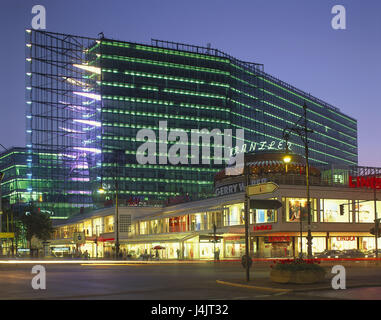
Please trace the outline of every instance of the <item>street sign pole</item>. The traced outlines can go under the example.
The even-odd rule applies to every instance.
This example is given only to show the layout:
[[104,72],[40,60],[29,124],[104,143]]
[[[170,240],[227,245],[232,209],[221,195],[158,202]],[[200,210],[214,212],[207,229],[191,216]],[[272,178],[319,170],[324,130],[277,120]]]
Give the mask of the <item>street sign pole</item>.
[[250,278],[250,266],[249,259],[251,259],[251,257],[249,257],[249,204],[249,197],[247,187],[248,189],[249,181],[249,175],[247,170],[248,168],[245,164],[244,169],[244,173],[246,187],[245,190],[245,198],[244,207],[245,213],[244,211],[245,217],[244,216],[245,224],[245,247],[246,263],[245,268],[246,266],[246,281],[249,282]]
[[249,185],[249,175],[247,165],[244,168],[244,176],[246,188],[245,189],[244,211],[245,229],[245,260],[243,261],[246,271],[246,281],[249,282],[250,278],[250,272],[251,258],[249,255],[250,250],[249,245],[249,209],[277,209],[282,206],[282,203],[276,200],[250,200],[250,196],[262,194],[268,194],[272,193],[280,187],[272,182],[254,185]]

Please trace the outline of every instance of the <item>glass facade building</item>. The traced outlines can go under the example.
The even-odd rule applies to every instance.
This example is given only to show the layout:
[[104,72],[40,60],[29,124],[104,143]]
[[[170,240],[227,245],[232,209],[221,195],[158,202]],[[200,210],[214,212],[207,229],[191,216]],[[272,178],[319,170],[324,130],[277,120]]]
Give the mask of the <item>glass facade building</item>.
[[[303,114],[303,104],[307,105],[308,127],[315,131],[310,136],[310,160],[313,165],[339,164],[346,165],[357,165],[357,121],[343,113],[338,109],[264,72],[263,65],[241,61],[216,49],[155,40],[149,45],[100,38],[93,39],[34,30],[27,30],[27,146],[32,160],[32,154],[44,152],[50,154],[49,159],[37,159],[31,163],[29,172],[31,176],[44,172],[40,185],[31,187],[31,193],[37,191],[50,202],[64,203],[67,208],[58,215],[67,216],[79,208],[91,208],[102,199],[96,191],[102,183],[112,194],[118,183],[118,195],[121,203],[163,201],[174,197],[205,198],[213,195],[213,176],[226,164],[215,164],[212,150],[209,164],[191,164],[190,157],[188,164],[141,164],[136,161],[137,148],[144,142],[136,140],[139,129],[150,129],[156,133],[155,143],[159,145],[159,121],[166,121],[168,131],[185,130],[190,137],[191,130],[233,129],[244,129],[245,143],[241,150],[236,148],[231,152],[253,152],[269,150],[283,150],[285,146],[282,136],[284,128],[294,125]],[[304,145],[296,134],[290,133],[290,148],[294,153],[304,154]],[[187,144],[189,152],[192,143],[189,137]]]
[[1,184],[1,190],[3,209],[18,207],[19,204],[28,203],[30,195],[28,189],[30,183],[27,174],[27,152],[26,148],[14,147],[5,151],[0,154],[0,170],[4,175]]

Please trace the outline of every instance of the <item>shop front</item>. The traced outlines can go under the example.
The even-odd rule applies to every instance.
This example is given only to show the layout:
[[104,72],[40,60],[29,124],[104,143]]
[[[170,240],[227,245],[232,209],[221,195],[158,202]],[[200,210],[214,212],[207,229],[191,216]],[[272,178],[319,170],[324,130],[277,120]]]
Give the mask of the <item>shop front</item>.
[[284,258],[293,256],[293,237],[289,235],[285,234],[280,234],[282,235],[276,234],[278,235],[267,235],[254,237],[253,248],[254,256],[258,258]]
[[341,250],[339,251],[347,250],[358,249],[358,237],[352,236],[339,236],[335,237],[331,237],[331,249],[334,250]]
[[205,235],[200,235],[199,238],[199,258],[202,259],[214,259],[215,257],[215,252],[217,252],[218,256],[218,257],[222,257],[222,248],[223,250],[222,243],[222,237],[217,236],[217,237]]
[[228,236],[224,237],[224,257],[227,258],[238,258],[242,257],[245,253],[245,241],[244,237],[240,236]]

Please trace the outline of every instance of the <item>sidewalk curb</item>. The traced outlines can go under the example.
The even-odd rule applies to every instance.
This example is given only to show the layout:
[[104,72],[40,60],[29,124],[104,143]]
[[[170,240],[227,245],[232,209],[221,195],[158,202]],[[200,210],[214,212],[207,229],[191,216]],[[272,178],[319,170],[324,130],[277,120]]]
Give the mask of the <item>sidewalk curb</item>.
[[284,292],[291,292],[294,290],[290,289],[273,288],[265,287],[254,286],[229,282],[218,280],[215,281],[219,284],[225,285],[238,287],[252,289],[264,291],[275,292],[273,293]]
[[[244,288],[264,291],[277,293],[278,292],[282,292],[286,293],[297,292],[320,291],[327,290],[335,290],[330,286],[319,287],[313,288],[297,288],[291,289],[277,288],[265,287],[255,286],[237,283],[225,281],[217,280],[215,281],[219,284],[231,286]],[[364,288],[367,287],[381,287],[381,283],[369,284],[370,283],[366,284],[357,284],[346,286],[346,289]]]

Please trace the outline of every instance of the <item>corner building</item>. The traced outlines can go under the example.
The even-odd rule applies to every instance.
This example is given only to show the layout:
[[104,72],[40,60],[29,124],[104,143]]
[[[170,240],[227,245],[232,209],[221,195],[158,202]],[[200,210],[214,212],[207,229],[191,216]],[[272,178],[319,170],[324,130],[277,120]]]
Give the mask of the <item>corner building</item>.
[[[244,175],[228,176],[223,170],[214,177],[216,197],[163,207],[124,207],[119,209],[119,219],[127,221],[123,216],[129,216],[130,225],[120,227],[119,237],[121,252],[133,259],[143,259],[144,255],[156,256],[156,251],[160,259],[214,259],[214,251],[219,251],[221,259],[240,259],[245,252],[244,207]],[[374,219],[380,217],[381,209],[381,200],[375,200],[375,194],[379,198],[379,190],[374,191],[368,187],[352,187],[349,177],[363,179],[381,176],[381,168],[353,167],[332,167],[322,170],[310,166],[310,176],[312,251],[315,256],[325,250],[335,250],[343,252],[347,250],[359,250],[363,255],[350,257],[370,257],[376,246],[376,238],[370,231],[374,226]],[[271,193],[252,196],[251,199],[278,199],[283,205],[278,209],[251,209],[249,218],[250,252],[251,256],[257,258],[291,258],[307,252],[307,205],[305,181],[305,162],[294,154],[294,161],[285,166],[281,159],[282,153],[273,153],[265,155],[248,155],[246,163],[249,171],[250,183],[274,182],[280,187]],[[116,236],[114,228],[115,207],[95,211],[85,216],[78,215],[56,226],[54,237],[51,242],[52,251],[58,256],[71,256],[76,249],[82,252],[86,250],[94,257],[113,257]],[[72,238],[75,232],[83,232],[85,240],[82,244],[75,243]],[[381,245],[381,240],[377,237],[378,249]]]
[[[194,200],[210,197],[213,193],[213,177],[224,165],[215,165],[213,157],[208,165],[190,165],[140,164],[136,162],[136,152],[141,142],[135,140],[139,129],[151,129],[158,133],[159,121],[168,121],[168,130],[183,129],[188,133],[193,129],[232,129],[234,134],[236,129],[244,129],[245,138],[243,150],[233,150],[233,152],[248,152],[285,150],[282,134],[284,128],[295,124],[303,113],[304,102],[307,106],[308,127],[315,131],[310,137],[310,164],[320,165],[335,164],[356,165],[358,160],[357,145],[357,121],[329,104],[298,89],[264,72],[262,64],[242,61],[216,49],[157,40],[152,40],[150,45],[101,38],[94,39],[34,30],[28,30],[27,35],[27,87],[29,91],[27,119],[28,147],[32,153],[57,149],[57,165],[69,165],[70,170],[61,170],[64,174],[61,180],[67,180],[71,194],[75,193],[73,209],[60,214],[68,216],[79,207],[91,207],[89,197],[93,196],[93,204],[100,200],[95,192],[102,182],[111,190],[115,190],[115,176],[118,181],[120,200],[141,202],[162,201],[175,197],[188,197]],[[304,147],[296,134],[291,134],[290,140],[292,152],[304,154]],[[54,191],[44,188],[43,181],[37,192],[42,194]],[[57,176],[57,171],[52,166],[49,170]]]

